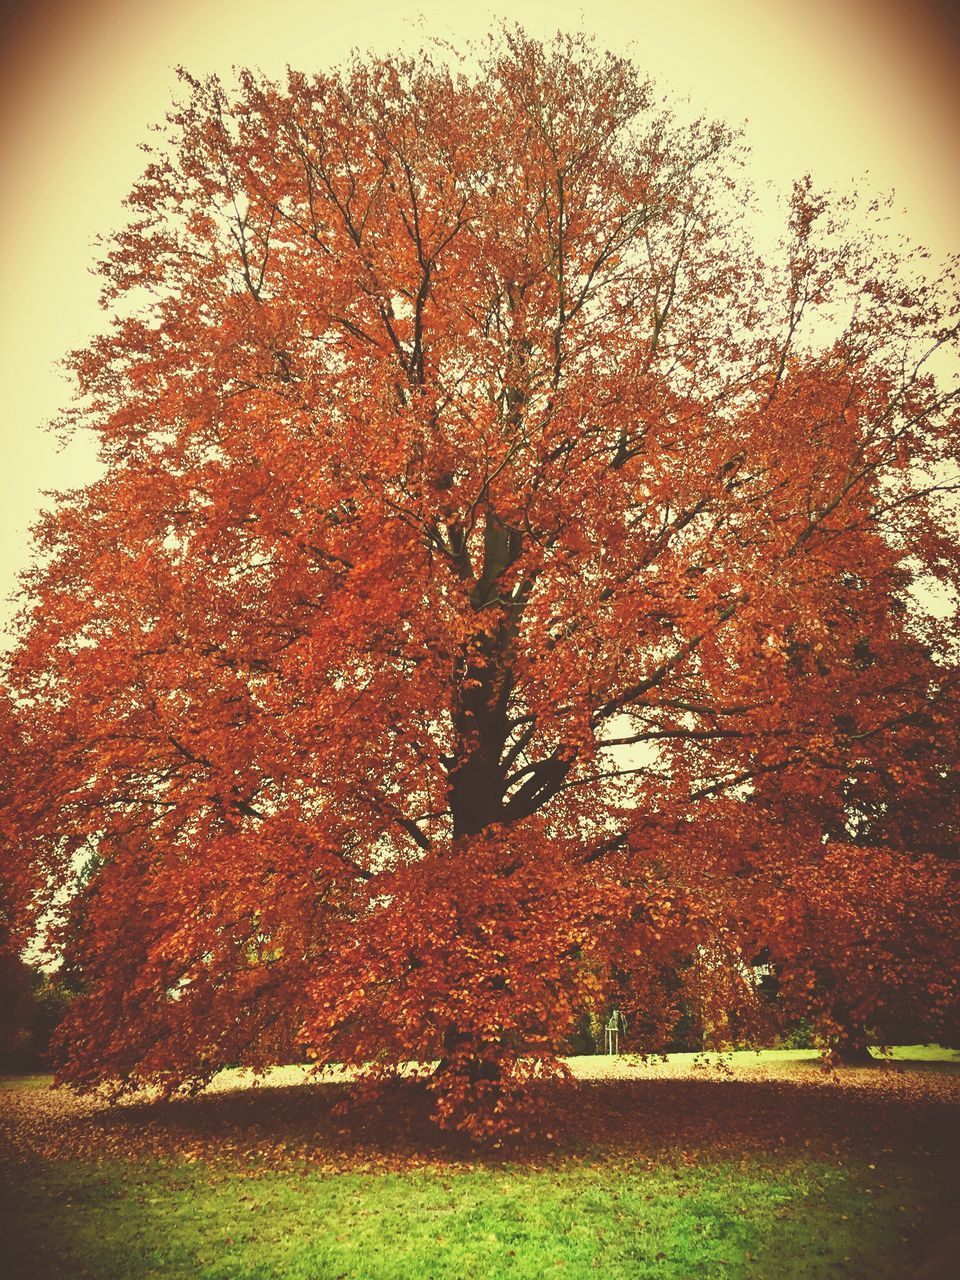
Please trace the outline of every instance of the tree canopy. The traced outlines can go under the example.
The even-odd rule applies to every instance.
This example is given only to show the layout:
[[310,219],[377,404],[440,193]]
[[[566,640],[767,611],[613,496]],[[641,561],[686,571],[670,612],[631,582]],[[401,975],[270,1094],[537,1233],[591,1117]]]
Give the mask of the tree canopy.
[[97,431],[106,472],[41,523],[18,646],[7,663],[18,777],[3,830],[14,936],[46,926],[84,976],[61,1037],[62,1078],[78,1086],[198,1085],[228,1061],[267,1065],[298,1042],[317,1061],[357,1064],[379,1079],[411,1059],[423,1065],[440,1120],[481,1134],[511,1123],[525,1079],[553,1070],[585,1010],[623,1008],[634,1048],[661,1049],[681,1013],[694,1005],[717,1044],[746,1036],[765,1016],[752,965],[761,952],[775,965],[781,1000],[829,1038],[847,1024],[881,1037],[907,1017],[930,1037],[956,1035],[957,621],[923,612],[910,588],[931,578],[957,590],[957,389],[930,370],[958,341],[955,276],[933,274],[805,179],[796,182],[780,248],[761,255],[750,242],[740,139],[710,121],[679,122],[631,63],[571,37],[544,45],[508,30],[488,44],[476,68],[437,56],[355,60],[337,72],[185,82],[101,267],[109,330],[73,357],[79,396],[64,422]]

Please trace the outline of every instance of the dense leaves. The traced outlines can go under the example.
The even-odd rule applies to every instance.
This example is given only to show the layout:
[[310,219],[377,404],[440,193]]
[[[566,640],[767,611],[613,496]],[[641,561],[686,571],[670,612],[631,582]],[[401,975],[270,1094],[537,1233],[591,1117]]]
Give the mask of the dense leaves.
[[[918,1037],[956,1034],[955,923],[956,631],[910,604],[918,579],[956,586],[956,393],[927,369],[957,342],[953,277],[932,282],[799,181],[780,255],[762,262],[745,236],[738,144],[718,125],[676,123],[629,63],[568,38],[543,46],[505,32],[470,75],[430,59],[365,61],[279,85],[245,72],[235,89],[191,79],[102,263],[111,330],[74,358],[80,394],[70,420],[99,432],[105,476],[62,502],[40,530],[31,605],[8,670],[21,734],[17,812],[5,822],[20,938],[43,920],[86,984],[63,1030],[63,1078],[77,1084],[200,1083],[226,1062],[271,1063],[298,1042],[317,1060],[355,1063],[382,1077],[406,1060],[439,1064],[429,1080],[441,1118],[480,1133],[509,1124],[526,1075],[550,1071],[585,1011],[621,1003],[646,1049],[665,1045],[678,1018],[696,1007],[709,1041],[741,1037],[768,1016],[752,962],[770,955],[785,1008],[808,1015],[827,1038],[848,1022],[879,1036],[908,1009]],[[930,812],[929,824],[904,817],[903,794]]]

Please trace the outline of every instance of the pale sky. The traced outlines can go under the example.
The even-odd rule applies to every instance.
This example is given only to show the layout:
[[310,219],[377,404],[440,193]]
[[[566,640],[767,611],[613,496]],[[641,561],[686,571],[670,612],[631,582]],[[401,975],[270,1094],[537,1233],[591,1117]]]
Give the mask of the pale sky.
[[542,38],[560,29],[593,31],[604,46],[631,56],[665,90],[690,99],[694,108],[747,129],[754,183],[784,193],[793,178],[809,170],[818,184],[844,188],[853,180],[879,193],[896,192],[896,227],[928,247],[938,261],[960,249],[956,211],[960,206],[960,45],[947,0],[921,0],[910,7],[892,0],[600,0],[586,8],[562,0],[452,6],[431,0],[409,7],[366,0],[23,0],[0,13],[0,368],[3,462],[0,472],[0,629],[10,617],[17,575],[29,558],[28,531],[47,490],[83,484],[97,473],[90,444],[78,441],[61,453],[43,426],[70,397],[56,362],[103,323],[92,274],[94,238],[122,221],[120,204],[143,164],[138,145],[170,106],[178,63],[197,75],[247,64],[281,76],[287,63],[308,71],[334,65],[355,46],[381,53],[413,49],[433,35],[461,46],[506,17]]

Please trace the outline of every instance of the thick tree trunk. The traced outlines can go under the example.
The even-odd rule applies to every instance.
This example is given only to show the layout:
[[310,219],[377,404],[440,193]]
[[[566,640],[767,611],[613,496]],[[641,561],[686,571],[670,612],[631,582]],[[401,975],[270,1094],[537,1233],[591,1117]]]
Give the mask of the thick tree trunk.
[[[464,644],[453,671],[451,709],[455,740],[449,771],[448,801],[453,821],[454,848],[498,822],[512,821],[505,805],[506,781],[511,768],[507,743],[515,727],[508,712],[514,684],[512,668],[516,638],[523,607],[522,592],[505,589],[501,578],[521,553],[521,537],[489,510],[485,517],[483,565],[469,598],[478,616],[478,627]],[[456,1078],[455,1091],[470,1100],[468,1104],[489,1113],[506,1085],[502,1058],[488,1040],[477,1039],[473,1032],[451,1023],[445,1030],[440,1060],[433,1077]],[[477,943],[483,946],[484,938],[477,934]]]
[[833,1043],[830,1047],[830,1056],[835,1065],[844,1066],[864,1066],[873,1065],[875,1061],[867,1045],[857,1038],[848,1038],[844,1038]]
[[505,776],[501,761],[510,726],[506,715],[511,681],[496,651],[496,639],[481,635],[469,641],[455,677],[453,721],[456,734],[455,761],[450,772],[449,797],[454,839],[478,834],[501,817]]
[[834,1016],[842,1029],[829,1046],[831,1059],[836,1065],[849,1066],[860,1066],[871,1065],[874,1061],[868,1047],[866,1030],[854,1022],[846,1008],[842,1007],[834,1009]]
[[485,1095],[485,1106],[489,1107],[491,1094],[495,1096],[501,1093],[503,1082],[503,1068],[500,1060],[477,1051],[456,1057],[458,1049],[469,1048],[473,1038],[450,1023],[445,1031],[443,1043],[444,1051],[433,1073],[433,1079],[460,1079],[459,1093],[465,1083],[467,1096],[475,1104],[480,1094]]
[[452,715],[456,739],[450,775],[449,803],[453,819],[454,839],[475,835],[503,817],[504,770],[502,762],[505,745],[511,729],[507,710],[513,686],[511,661],[518,621],[518,602],[498,598],[500,578],[520,552],[520,538],[491,512],[486,515],[483,563],[480,576],[471,592],[471,603],[477,612],[494,610],[497,621],[493,630],[479,629],[465,644],[453,673]]

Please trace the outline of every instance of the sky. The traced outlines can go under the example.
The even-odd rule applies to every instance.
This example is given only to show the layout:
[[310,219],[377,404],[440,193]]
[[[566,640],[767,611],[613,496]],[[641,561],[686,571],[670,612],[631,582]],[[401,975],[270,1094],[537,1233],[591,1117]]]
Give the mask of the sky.
[[665,90],[690,100],[693,108],[743,128],[752,150],[751,177],[770,202],[805,171],[820,185],[845,189],[853,180],[866,189],[894,194],[895,225],[941,260],[960,250],[960,21],[946,0],[679,0],[596,0],[587,7],[561,0],[515,0],[508,4],[386,4],[373,0],[0,0],[0,389],[0,631],[13,615],[17,576],[29,561],[29,530],[49,491],[88,483],[98,471],[91,444],[81,438],[61,449],[45,426],[69,400],[71,390],[57,363],[103,325],[93,268],[96,238],[122,223],[121,201],[139,174],[144,159],[138,147],[172,104],[178,64],[197,76],[249,65],[280,76],[288,64],[307,71],[335,65],[355,47],[381,53],[412,51],[434,36],[461,47],[507,18],[542,38],[560,29],[593,31],[602,45],[629,56]]

